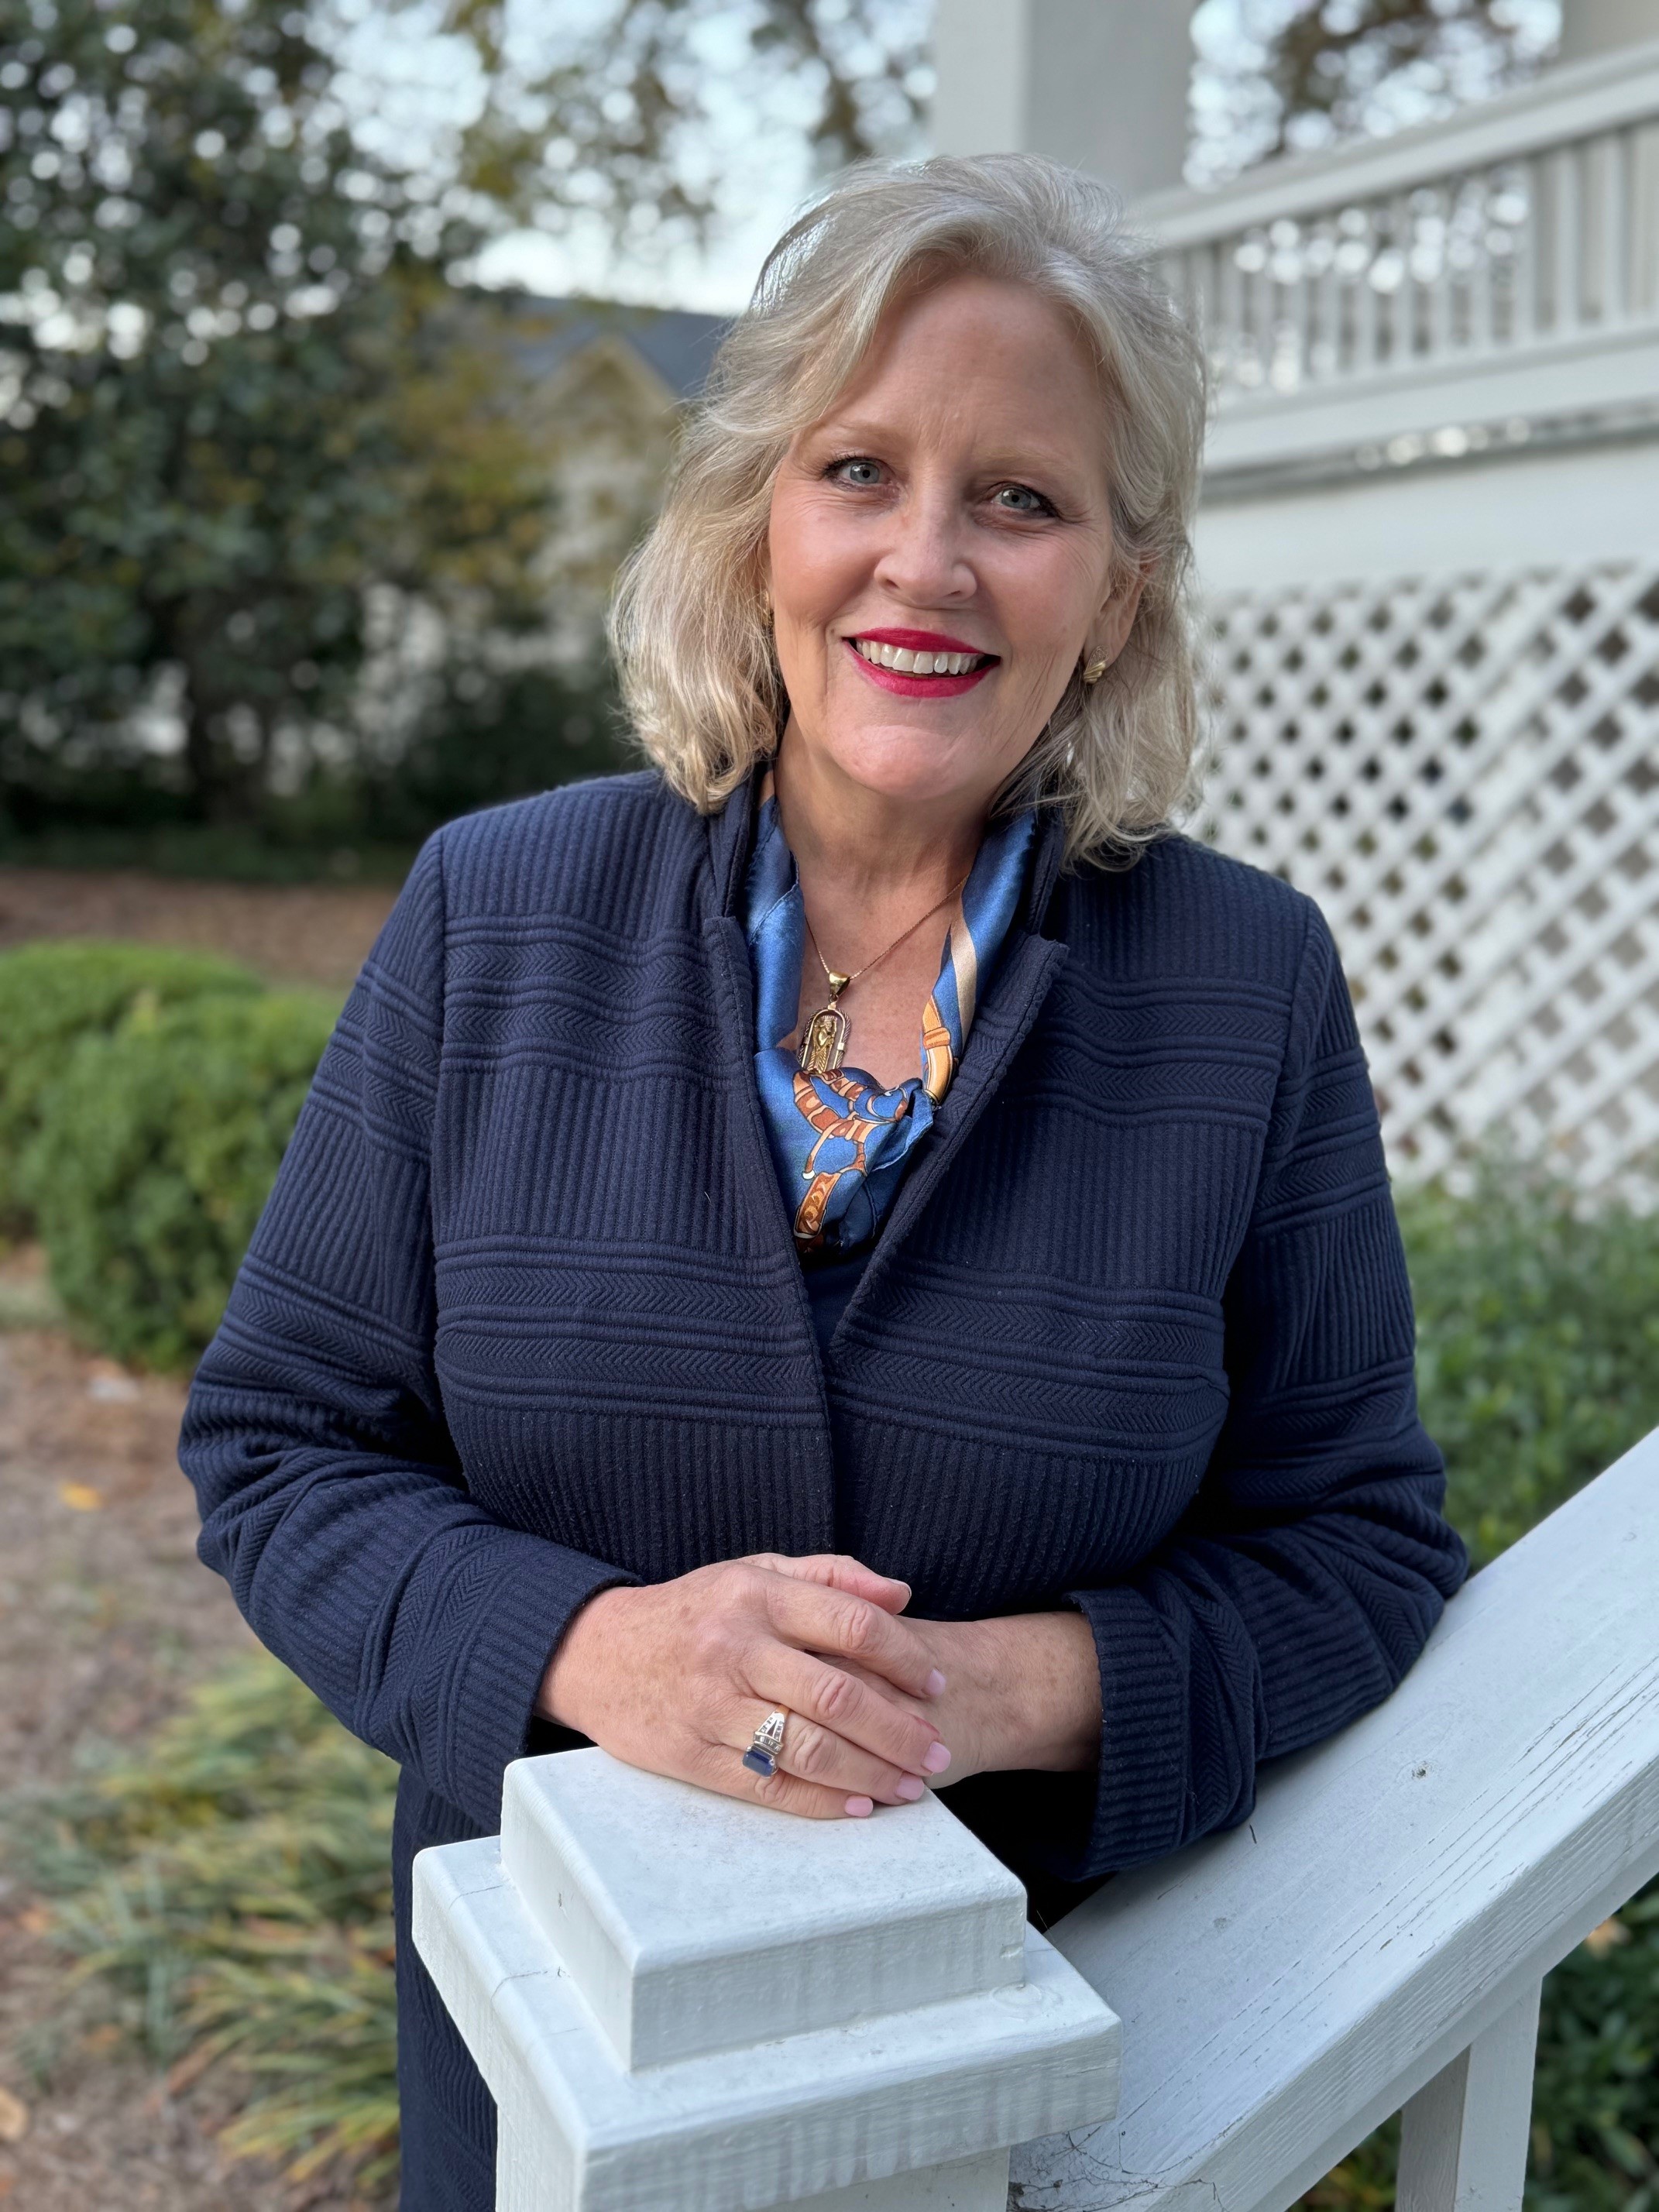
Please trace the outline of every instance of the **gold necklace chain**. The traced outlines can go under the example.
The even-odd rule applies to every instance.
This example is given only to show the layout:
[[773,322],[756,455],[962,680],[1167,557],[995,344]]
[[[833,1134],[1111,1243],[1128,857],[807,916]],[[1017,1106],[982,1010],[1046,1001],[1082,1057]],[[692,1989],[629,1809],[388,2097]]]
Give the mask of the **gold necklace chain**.
[[959,895],[969,878],[966,875],[872,960],[849,975],[833,970],[823,958],[803,907],[803,915],[810,942],[827,979],[832,1005],[848,988],[876,968],[929,920]]
[[825,1073],[839,1068],[843,1061],[848,1036],[847,1018],[839,1009],[839,998],[854,982],[874,969],[929,920],[959,896],[972,870],[872,960],[850,975],[832,969],[824,959],[802,906],[808,939],[825,975],[830,994],[827,1003],[810,1017],[805,1027],[798,1055],[798,1066],[806,1073]]

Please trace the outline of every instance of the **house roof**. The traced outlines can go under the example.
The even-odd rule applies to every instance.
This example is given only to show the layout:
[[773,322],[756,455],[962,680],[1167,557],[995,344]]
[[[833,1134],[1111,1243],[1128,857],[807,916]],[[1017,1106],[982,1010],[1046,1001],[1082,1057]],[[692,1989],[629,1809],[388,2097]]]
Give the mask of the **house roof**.
[[512,301],[509,313],[514,330],[514,348],[526,373],[537,380],[548,377],[593,343],[605,337],[623,343],[638,356],[676,401],[691,398],[700,390],[730,319],[690,311],[654,308],[597,301],[520,295]]

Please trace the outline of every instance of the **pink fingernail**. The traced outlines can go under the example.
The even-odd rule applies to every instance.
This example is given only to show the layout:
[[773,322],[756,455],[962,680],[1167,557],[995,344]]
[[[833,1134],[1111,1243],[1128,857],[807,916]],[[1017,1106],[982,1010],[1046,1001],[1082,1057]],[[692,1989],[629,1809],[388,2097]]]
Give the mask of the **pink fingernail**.
[[946,1686],[946,1677],[936,1668],[929,1672],[925,1686],[927,1693],[930,1696],[936,1697],[943,1693]]
[[873,1802],[869,1796],[851,1796],[845,1802],[845,1811],[851,1818],[867,1818],[873,1812]]
[[901,1778],[895,1786],[895,1794],[907,1802],[916,1802],[925,1794],[926,1785],[919,1778],[907,1775]]
[[951,1764],[951,1753],[943,1743],[937,1741],[929,1746],[923,1757],[923,1765],[931,1772],[936,1774],[943,1772]]

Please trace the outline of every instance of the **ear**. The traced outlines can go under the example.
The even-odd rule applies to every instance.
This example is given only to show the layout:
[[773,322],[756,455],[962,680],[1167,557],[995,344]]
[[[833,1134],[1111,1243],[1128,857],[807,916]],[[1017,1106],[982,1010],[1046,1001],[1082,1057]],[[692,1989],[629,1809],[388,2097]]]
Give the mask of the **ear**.
[[1158,565],[1155,556],[1139,563],[1118,565],[1110,588],[1091,624],[1083,658],[1086,662],[1103,661],[1109,666],[1118,658],[1127,643],[1143,593]]

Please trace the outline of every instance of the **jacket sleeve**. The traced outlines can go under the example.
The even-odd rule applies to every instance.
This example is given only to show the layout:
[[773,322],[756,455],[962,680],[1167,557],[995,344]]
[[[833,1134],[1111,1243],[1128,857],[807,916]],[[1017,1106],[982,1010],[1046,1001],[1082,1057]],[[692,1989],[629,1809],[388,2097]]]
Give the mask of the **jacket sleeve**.
[[1411,1665],[1468,1568],[1462,1543],[1442,1516],[1443,1462],[1417,1418],[1412,1298],[1384,1164],[1377,1114],[1334,944],[1312,907],[1253,1212],[1224,1297],[1230,1410],[1198,1497],[1169,1542],[1121,1583],[1069,1594],[1092,1628],[1103,1680],[1102,1755],[1085,1841],[1073,1829],[1051,1870],[1079,1880],[1163,1856],[1207,1832],[1242,1823],[1253,1808],[1260,1762],[1317,1742],[1387,1697]]
[[602,1562],[501,1523],[471,1502],[446,1424],[434,1367],[434,1291],[428,1170],[442,1031],[445,938],[441,833],[428,843],[356,986],[329,1044],[216,1337],[200,1364],[186,1411],[179,1451],[203,1516],[198,1556],[226,1577],[252,1629],[356,1734],[408,1767],[484,1831],[499,1826],[502,1768],[528,1747],[535,1696],[548,1659],[575,1610],[600,1588],[635,1578]]

